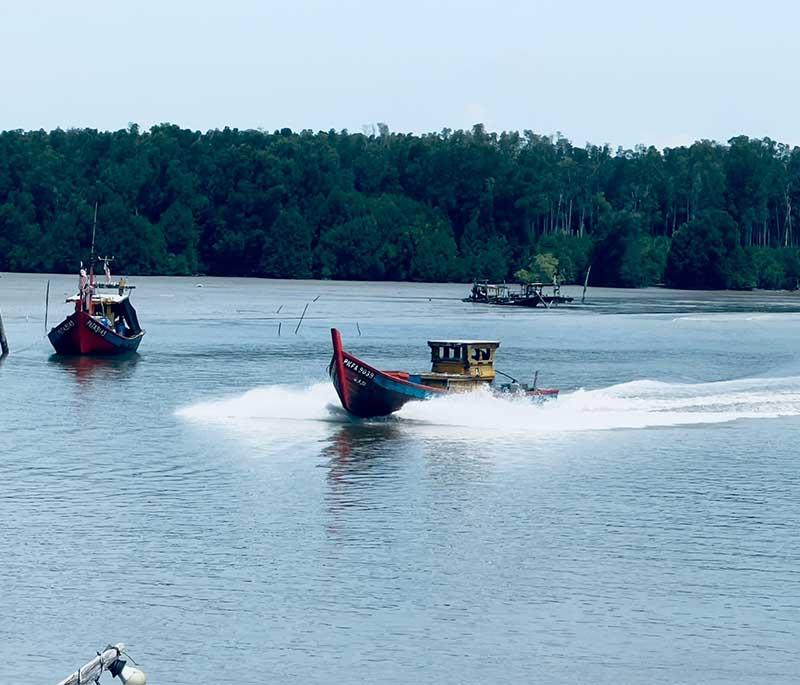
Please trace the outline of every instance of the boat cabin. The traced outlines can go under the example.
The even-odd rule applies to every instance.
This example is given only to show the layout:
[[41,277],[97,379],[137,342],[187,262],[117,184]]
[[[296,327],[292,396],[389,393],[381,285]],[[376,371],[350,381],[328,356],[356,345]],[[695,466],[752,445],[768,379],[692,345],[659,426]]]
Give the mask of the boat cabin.
[[451,340],[447,341],[427,341],[431,351],[431,372],[420,374],[420,382],[437,387],[472,389],[477,385],[493,382],[495,378],[494,361],[496,351],[500,344],[496,341],[464,340]]
[[129,292],[136,286],[128,285],[122,280],[117,283],[97,284],[83,296],[79,293],[67,298],[66,302],[75,304],[76,311],[83,308],[95,319],[121,336],[130,337],[138,334],[142,331],[136,312],[129,299]]
[[491,303],[510,301],[512,295],[508,286],[504,284],[491,284],[487,282],[475,282],[473,286],[470,296],[468,300],[476,302]]
[[[531,298],[537,297],[541,299],[549,297],[560,297],[560,282],[555,278],[552,283],[536,282],[524,284],[522,291],[522,297]],[[545,294],[545,288],[552,289],[552,296]]]

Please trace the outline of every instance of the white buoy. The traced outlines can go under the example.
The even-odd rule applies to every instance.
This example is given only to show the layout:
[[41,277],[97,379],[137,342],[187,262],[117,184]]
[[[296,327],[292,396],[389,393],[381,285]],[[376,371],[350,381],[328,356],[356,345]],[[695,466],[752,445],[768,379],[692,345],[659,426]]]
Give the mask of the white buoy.
[[107,669],[112,676],[119,678],[123,685],[146,685],[146,676],[140,669],[128,665],[126,661],[122,659],[118,659]]

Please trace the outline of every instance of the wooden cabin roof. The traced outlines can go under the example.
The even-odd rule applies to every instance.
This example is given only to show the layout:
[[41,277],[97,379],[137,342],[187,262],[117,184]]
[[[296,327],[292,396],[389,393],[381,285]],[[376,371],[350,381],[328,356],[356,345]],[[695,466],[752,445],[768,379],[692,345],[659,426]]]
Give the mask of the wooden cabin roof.
[[[95,292],[92,297],[92,302],[96,304],[115,304],[129,298],[129,293],[125,292],[121,295],[116,291],[112,292]],[[65,302],[72,303],[79,301],[81,298],[80,294],[69,296]]]
[[472,340],[459,340],[439,341],[429,340],[428,345],[432,347],[439,346],[459,346],[463,345],[478,346],[491,346],[498,347],[501,343],[498,341]]

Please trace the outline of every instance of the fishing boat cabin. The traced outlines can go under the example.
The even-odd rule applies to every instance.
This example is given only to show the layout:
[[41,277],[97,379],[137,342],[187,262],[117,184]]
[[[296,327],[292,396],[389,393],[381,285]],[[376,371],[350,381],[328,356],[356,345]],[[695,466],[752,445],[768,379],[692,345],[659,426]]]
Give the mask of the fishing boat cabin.
[[66,302],[75,304],[77,312],[83,305],[93,318],[122,337],[131,337],[142,331],[137,314],[129,299],[129,294],[136,286],[126,284],[124,280],[114,283],[96,283],[90,298],[82,298],[81,293],[67,297]]
[[432,387],[453,390],[473,390],[477,387],[494,382],[496,375],[494,367],[495,353],[500,344],[496,341],[464,340],[452,340],[448,341],[427,341],[431,351],[431,372],[418,374],[418,379],[413,381]]
[[462,301],[492,304],[510,303],[512,299],[512,294],[509,287],[505,284],[491,284],[487,282],[475,282],[468,297]]

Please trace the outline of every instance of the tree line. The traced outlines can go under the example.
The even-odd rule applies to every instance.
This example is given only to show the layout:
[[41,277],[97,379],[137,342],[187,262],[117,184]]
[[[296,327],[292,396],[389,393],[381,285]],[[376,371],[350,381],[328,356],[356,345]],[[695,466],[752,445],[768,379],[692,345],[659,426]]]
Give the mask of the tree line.
[[564,282],[581,282],[590,265],[593,285],[635,287],[661,283],[686,288],[797,288],[800,269],[800,150],[763,138],[736,137],[724,144],[706,140],[661,151],[652,146],[612,150],[606,145],[575,146],[564,137],[513,132],[489,133],[482,126],[422,135],[391,133],[383,123],[361,133],[222,129],[203,133],[166,124],[144,131],[135,125],[113,132],[85,129],[0,132],[0,270],[72,272],[89,251],[94,204],[98,205],[97,251],[116,255],[116,271],[132,274],[197,274],[297,278],[448,281],[560,278]]

